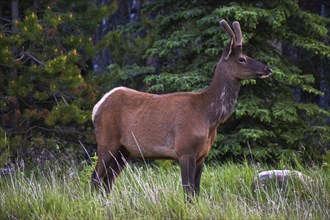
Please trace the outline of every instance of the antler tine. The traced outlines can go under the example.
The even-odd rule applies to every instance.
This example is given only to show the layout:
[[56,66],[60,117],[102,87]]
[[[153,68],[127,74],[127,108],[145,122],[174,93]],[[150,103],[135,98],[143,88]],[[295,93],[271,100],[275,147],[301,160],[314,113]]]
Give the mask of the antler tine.
[[242,47],[242,40],[243,42],[242,34],[239,22],[238,21],[234,21],[233,23],[233,27],[236,35],[236,45],[240,47]]
[[223,18],[220,22],[219,22],[222,27],[228,34],[232,39],[235,39],[235,35],[233,31],[228,24]]

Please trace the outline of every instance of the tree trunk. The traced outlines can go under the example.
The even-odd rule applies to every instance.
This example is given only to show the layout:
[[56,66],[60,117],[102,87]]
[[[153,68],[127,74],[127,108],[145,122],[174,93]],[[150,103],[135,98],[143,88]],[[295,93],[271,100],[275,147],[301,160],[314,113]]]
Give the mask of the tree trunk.
[[11,3],[11,8],[12,22],[14,22],[19,19],[19,0],[12,0]]
[[[96,31],[96,33],[94,36],[94,41],[96,44],[110,31],[114,29],[117,25],[121,24],[125,24],[129,22],[130,22],[130,16],[129,12],[130,10],[131,0],[124,0],[122,1],[118,1],[118,8],[116,12],[108,17],[108,18],[103,19],[102,22],[99,27]],[[93,61],[93,67],[94,71],[96,74],[104,72],[111,63],[112,65],[113,61],[111,55],[111,51],[107,48],[105,48],[98,52]],[[96,4],[101,5],[107,5],[111,4],[111,0],[96,0]]]
[[[4,17],[3,16],[3,1],[0,1],[0,18]],[[2,22],[2,21],[1,20],[1,22]]]
[[[329,110],[330,108],[330,73],[329,68],[327,68],[330,64],[329,60],[325,60],[323,61],[320,73],[320,91],[324,93],[324,96],[321,96],[319,100],[319,105],[321,108]],[[328,18],[330,13],[329,14],[330,8],[330,4],[325,2],[326,1],[321,1],[320,10],[320,15],[324,17]],[[324,39],[324,43],[328,44],[329,46],[329,41],[328,39]],[[330,125],[330,118],[328,118],[328,122]],[[328,30],[330,31],[329,27]]]
[[[19,108],[19,104],[17,96],[9,96],[7,100],[8,102],[8,109],[10,120],[10,128],[14,130],[18,130],[19,120],[21,113]],[[11,3],[11,10],[12,28],[13,34],[17,31],[15,27],[15,22],[19,20],[19,1],[17,0],[12,0]],[[13,66],[10,70],[12,77],[10,78],[14,79],[17,78],[18,72],[17,68]],[[17,47],[12,47],[12,51],[15,57],[15,54],[16,56],[18,50]]]
[[[97,43],[110,31],[114,29],[117,25],[122,24],[126,24],[126,23],[139,21],[141,18],[141,0],[123,0],[118,2],[118,8],[116,12],[107,18],[103,19],[101,23],[94,36],[94,42]],[[111,56],[111,52],[108,48],[104,48],[96,55],[93,61],[93,69],[96,74],[104,72],[110,64],[114,63]],[[101,5],[108,5],[113,2],[110,0],[95,0],[96,4]]]

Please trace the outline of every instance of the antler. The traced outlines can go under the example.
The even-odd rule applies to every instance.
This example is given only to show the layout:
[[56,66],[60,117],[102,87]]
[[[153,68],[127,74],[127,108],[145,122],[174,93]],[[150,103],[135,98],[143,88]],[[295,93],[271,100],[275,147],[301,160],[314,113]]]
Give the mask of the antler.
[[235,35],[233,31],[228,24],[223,18],[220,22],[220,25],[225,29],[229,36],[233,39],[235,39]]
[[233,23],[233,27],[236,35],[236,46],[241,47],[242,47],[242,40],[243,42],[242,34],[239,22],[238,21],[234,21]]
[[238,21],[234,21],[233,23],[233,27],[235,32],[235,34],[228,24],[223,18],[220,22],[220,24],[225,30],[234,42],[236,47],[242,47],[242,40],[243,42],[242,34],[239,22]]
[[220,22],[220,24],[225,31],[227,32],[231,39],[230,46],[228,52],[225,56],[225,60],[227,60],[231,54],[233,45],[236,47],[242,47],[242,43],[243,37],[242,39],[242,34],[239,22],[235,21],[233,22],[233,26],[235,33],[233,31],[226,21],[223,18]]

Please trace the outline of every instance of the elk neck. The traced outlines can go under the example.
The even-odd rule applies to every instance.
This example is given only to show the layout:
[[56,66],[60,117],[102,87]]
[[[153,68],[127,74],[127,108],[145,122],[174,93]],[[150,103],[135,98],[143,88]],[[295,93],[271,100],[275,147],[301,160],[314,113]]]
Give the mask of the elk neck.
[[221,62],[227,62],[222,60],[217,64],[215,71],[212,81],[210,85],[203,93],[205,95],[204,102],[206,112],[210,121],[211,127],[217,127],[222,123],[227,120],[227,119],[231,114],[234,108],[238,95],[240,87],[240,81],[231,76],[231,75],[235,73],[230,72],[230,67]]

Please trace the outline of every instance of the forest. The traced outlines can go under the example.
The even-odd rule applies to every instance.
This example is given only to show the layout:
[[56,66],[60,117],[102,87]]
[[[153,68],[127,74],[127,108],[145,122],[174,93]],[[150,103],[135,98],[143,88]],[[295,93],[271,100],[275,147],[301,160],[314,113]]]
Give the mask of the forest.
[[[249,1],[231,0],[195,0],[191,1],[175,0],[51,0],[6,0],[0,3],[0,219],[185,219],[326,219],[330,218],[330,50],[329,38],[330,18],[330,2],[325,0],[278,0],[274,1],[258,0]],[[272,75],[265,79],[254,79],[242,80],[237,102],[230,118],[218,128],[214,144],[206,158],[199,199],[191,203],[185,203],[178,163],[167,160],[134,160],[128,163],[127,167],[116,181],[115,188],[108,194],[103,188],[96,193],[91,190],[91,176],[98,156],[96,152],[97,146],[92,119],[93,106],[111,89],[122,86],[145,92],[160,94],[191,91],[196,92],[205,90],[210,84],[217,64],[223,51],[230,41],[227,34],[219,25],[220,19],[239,22],[243,33],[243,51],[249,56],[272,68]],[[259,191],[251,187],[256,175],[262,170],[297,170],[309,176],[313,183],[300,185],[294,181],[287,187],[271,185],[270,190],[263,188]]]
[[325,1],[252,1],[159,1],[63,1],[23,1],[14,0],[0,2],[0,15],[1,21],[0,46],[0,120],[0,167],[23,160],[27,163],[36,163],[78,161],[86,159],[86,150],[91,156],[95,152],[96,146],[91,117],[93,106],[106,92],[118,86],[124,86],[138,90],[160,94],[182,91],[200,91],[206,88],[211,81],[215,66],[228,39],[226,34],[219,26],[219,19],[238,20],[241,24],[244,37],[244,51],[252,57],[272,67],[273,75],[266,80],[244,80],[234,112],[230,119],[218,129],[218,135],[208,158],[209,161],[218,161],[250,159],[271,163],[299,161],[315,162],[329,159],[329,141],[330,75],[328,67],[330,54],[329,39],[329,3]]

